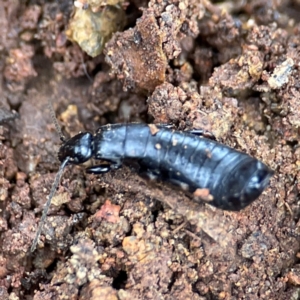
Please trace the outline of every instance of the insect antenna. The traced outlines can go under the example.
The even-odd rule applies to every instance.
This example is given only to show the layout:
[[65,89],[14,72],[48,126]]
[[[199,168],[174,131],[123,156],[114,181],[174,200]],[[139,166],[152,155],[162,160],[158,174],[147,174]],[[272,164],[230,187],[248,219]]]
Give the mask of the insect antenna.
[[81,57],[83,70],[86,76],[90,82],[91,83],[93,83],[93,80],[89,74],[86,66],[86,62],[85,64],[83,53]]
[[[49,208],[51,204],[52,199],[58,186],[65,167],[67,164],[70,158],[68,156],[62,163],[56,176],[51,188],[49,196],[44,208],[34,240],[31,247],[31,252],[34,252],[38,243],[39,238],[45,222]],[[48,107],[50,111],[50,115],[62,142],[66,142],[66,138],[63,134],[60,126],[57,121],[53,107],[51,102],[49,100],[48,105]]]
[[50,111],[50,115],[55,126],[56,130],[58,133],[62,142],[66,141],[66,138],[62,132],[60,125],[59,125],[57,120],[55,114],[53,107],[50,101],[49,100],[48,105]]
[[45,221],[47,216],[48,211],[51,204],[52,199],[55,194],[56,190],[58,186],[65,167],[67,164],[70,158],[68,156],[62,163],[56,176],[51,188],[49,196],[44,208],[42,216],[40,220],[39,225],[37,230],[36,235],[32,244],[31,248],[31,252],[34,252],[38,243],[39,238]]

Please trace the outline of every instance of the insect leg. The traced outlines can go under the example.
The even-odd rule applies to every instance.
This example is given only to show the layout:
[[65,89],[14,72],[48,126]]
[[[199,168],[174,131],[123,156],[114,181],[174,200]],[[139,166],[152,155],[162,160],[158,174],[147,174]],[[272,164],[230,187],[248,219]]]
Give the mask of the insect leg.
[[94,166],[93,166],[86,169],[86,172],[92,174],[101,174],[109,172],[111,170],[111,166],[108,164],[102,164]]
[[162,123],[158,123],[160,124],[155,124],[158,128],[173,129],[174,127],[174,125],[172,124]]
[[113,162],[109,163],[105,163],[99,164],[85,169],[87,173],[96,174],[103,174],[108,172],[114,169],[117,169],[121,167],[121,163],[117,162]]
[[152,180],[156,180],[161,177],[161,175],[159,171],[157,170],[145,170],[147,171],[142,172],[144,171],[139,171],[145,176],[149,179]]
[[193,130],[188,130],[187,132],[195,135],[200,136],[214,140],[216,140],[216,138],[214,134],[208,131],[201,129],[191,129]]
[[172,178],[168,180],[170,181],[169,182],[175,185],[180,187],[183,191],[188,191],[190,188],[188,184],[181,181],[177,179]]

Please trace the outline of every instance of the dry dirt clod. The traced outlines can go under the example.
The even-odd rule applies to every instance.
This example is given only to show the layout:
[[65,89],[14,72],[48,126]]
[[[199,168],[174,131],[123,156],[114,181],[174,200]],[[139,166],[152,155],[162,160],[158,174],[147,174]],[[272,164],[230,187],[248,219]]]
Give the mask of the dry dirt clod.
[[71,40],[77,42],[82,49],[90,56],[95,57],[101,53],[105,44],[111,37],[113,33],[122,29],[125,24],[125,13],[121,6],[113,5],[107,5],[99,11],[93,11],[91,5],[86,8],[75,7],[73,15],[69,23],[68,29],[66,32],[67,37]]
[[106,200],[106,202],[102,205],[100,210],[94,215],[94,219],[96,220],[104,218],[103,219],[107,220],[107,222],[116,223],[120,221],[119,214],[120,210],[120,206],[112,204],[110,200]]
[[122,33],[117,33],[107,45],[105,50],[106,60],[112,67],[112,71],[116,73],[119,79],[121,79],[124,83],[124,90],[135,89],[142,91],[151,91],[158,85],[164,82],[167,64],[167,60],[162,48],[163,40],[163,34],[159,29],[154,14],[150,12],[146,12],[137,22],[136,29],[130,29]]
[[[300,121],[299,99],[300,33],[298,1],[271,1],[145,0],[125,2],[116,0],[39,1],[0,1],[0,113],[0,153],[0,299],[52,299],[202,299],[299,299],[300,223],[299,219],[300,165]],[[219,141],[262,160],[276,171],[270,186],[255,203],[241,212],[231,213],[213,209],[207,204],[193,202],[183,194],[163,184],[153,185],[125,168],[101,175],[87,175],[84,171],[85,166],[67,167],[54,200],[58,206],[52,205],[38,249],[32,256],[28,254],[45,201],[59,165],[56,154],[61,143],[46,107],[50,98],[64,133],[71,136],[85,130],[94,132],[99,125],[136,121],[150,123],[170,123],[178,130],[202,129],[213,133]],[[95,58],[89,57],[78,44],[69,42],[66,33],[70,24],[72,40],[77,36]],[[114,30],[123,30],[119,25],[127,18],[126,31],[117,33],[107,40]],[[70,17],[76,5],[76,22]],[[105,55],[97,55],[105,43]],[[102,218],[93,218],[98,211]],[[77,26],[84,30],[78,34]]]

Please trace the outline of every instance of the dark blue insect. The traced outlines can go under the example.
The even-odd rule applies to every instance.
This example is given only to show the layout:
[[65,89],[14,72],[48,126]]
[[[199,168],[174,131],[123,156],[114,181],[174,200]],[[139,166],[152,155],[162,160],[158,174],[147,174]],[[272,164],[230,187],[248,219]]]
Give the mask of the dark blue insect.
[[167,126],[152,125],[133,123],[128,124],[122,124],[106,125],[99,128],[95,134],[87,132],[80,133],[68,140],[62,137],[63,143],[58,152],[58,157],[62,164],[51,190],[31,251],[35,249],[49,207],[64,168],[68,164],[81,164],[92,158],[102,162],[85,170],[89,173],[100,174],[119,168],[123,165],[135,166],[139,173],[146,173],[150,178],[154,178],[174,184],[192,193],[203,189],[208,190],[211,197],[210,205],[226,210],[237,211],[244,208],[258,198],[263,191],[268,185],[273,172],[270,168],[258,160],[215,141],[201,136],[202,131],[176,131]]
[[243,209],[257,198],[267,186],[273,173],[266,165],[246,154],[237,151],[215,141],[198,136],[198,131],[185,132],[176,131],[164,126],[160,126],[133,123],[129,124],[120,124],[101,126],[94,135],[87,132],[76,135],[62,145],[58,155],[61,163],[69,156],[69,163],[80,164],[92,158],[106,162],[86,169],[88,173],[100,174],[119,167],[123,164],[131,166],[133,162],[137,166],[139,172],[148,174],[150,178],[155,178],[179,185],[183,188],[192,192],[198,189],[208,189],[213,199],[210,203],[218,208],[235,211]]

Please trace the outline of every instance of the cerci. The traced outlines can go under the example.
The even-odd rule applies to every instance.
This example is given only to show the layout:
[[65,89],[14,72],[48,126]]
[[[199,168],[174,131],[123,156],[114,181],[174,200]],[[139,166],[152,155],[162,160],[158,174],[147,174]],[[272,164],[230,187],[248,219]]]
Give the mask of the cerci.
[[270,178],[273,174],[272,170],[259,160],[210,139],[205,138],[199,135],[200,131],[176,131],[167,126],[162,126],[135,123],[106,125],[99,128],[94,135],[84,131],[64,142],[59,150],[58,156],[61,163],[67,160],[67,164],[81,164],[92,158],[101,160],[101,164],[86,168],[87,173],[101,174],[120,167],[124,164],[131,165],[133,161],[138,167],[139,172],[148,174],[150,178],[155,178],[178,185],[192,193],[198,189],[208,189],[212,199],[209,203],[218,208],[234,211],[241,210],[258,198],[269,183]]

